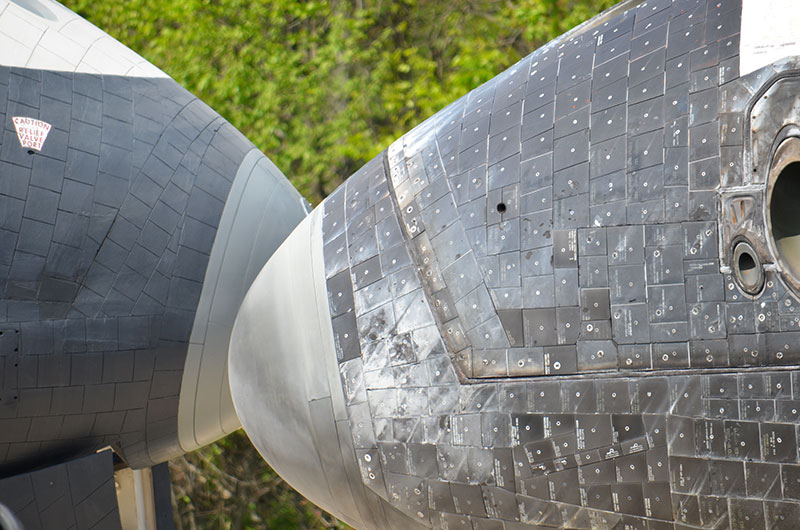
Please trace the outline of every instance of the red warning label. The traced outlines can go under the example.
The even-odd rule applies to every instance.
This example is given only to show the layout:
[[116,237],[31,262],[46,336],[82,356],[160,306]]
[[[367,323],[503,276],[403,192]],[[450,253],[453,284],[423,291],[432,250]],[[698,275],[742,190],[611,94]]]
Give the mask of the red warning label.
[[22,147],[39,151],[41,150],[51,128],[51,124],[36,119],[25,117],[11,117],[15,126],[18,138]]

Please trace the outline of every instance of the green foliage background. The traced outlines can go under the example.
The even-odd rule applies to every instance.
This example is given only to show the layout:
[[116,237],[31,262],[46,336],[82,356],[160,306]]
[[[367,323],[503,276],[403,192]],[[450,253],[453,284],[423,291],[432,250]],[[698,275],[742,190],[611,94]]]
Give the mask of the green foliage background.
[[546,42],[615,2],[611,0],[458,0],[451,2],[436,0],[269,0],[67,0],[65,4],[144,56],[214,108],[260,147],[315,205],[358,168],[423,119],[494,76]]
[[[615,0],[348,0],[64,0],[65,4],[158,66],[240,129],[283,170],[293,183],[315,206],[358,168],[417,123],[499,73],[541,45],[612,4]],[[183,528],[329,528],[338,524],[292,491],[262,462],[241,433],[173,463],[172,470],[179,525]]]

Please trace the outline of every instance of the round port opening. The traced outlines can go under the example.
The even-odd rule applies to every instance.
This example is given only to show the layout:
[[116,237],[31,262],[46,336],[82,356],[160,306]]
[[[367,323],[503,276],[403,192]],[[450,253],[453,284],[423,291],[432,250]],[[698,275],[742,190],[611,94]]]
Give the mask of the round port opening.
[[498,213],[502,214],[506,212],[507,208],[505,203],[501,202],[496,207]]
[[757,294],[763,286],[764,280],[764,273],[759,259],[757,254],[751,245],[745,241],[740,241],[735,244],[733,255],[733,266],[736,280],[740,287],[746,292],[750,294]]

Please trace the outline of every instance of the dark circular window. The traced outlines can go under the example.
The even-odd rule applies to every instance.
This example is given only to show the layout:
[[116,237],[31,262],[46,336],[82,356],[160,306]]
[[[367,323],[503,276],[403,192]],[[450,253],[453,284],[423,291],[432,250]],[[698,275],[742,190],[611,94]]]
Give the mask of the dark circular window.
[[795,278],[800,278],[800,162],[792,162],[782,168],[773,184],[769,212],[772,237],[781,262]]

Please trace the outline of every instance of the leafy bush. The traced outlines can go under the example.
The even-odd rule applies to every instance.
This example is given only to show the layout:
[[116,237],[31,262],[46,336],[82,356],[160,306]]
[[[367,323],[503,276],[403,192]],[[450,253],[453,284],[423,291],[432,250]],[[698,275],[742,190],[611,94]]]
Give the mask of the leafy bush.
[[517,3],[480,0],[445,2],[436,0],[364,1],[283,0],[261,1],[231,0],[126,0],[122,1],[66,0],[67,5],[154,63],[228,119],[266,153],[314,205],[346,178],[413,126],[480,84],[487,81],[542,44],[613,3],[613,0],[521,0]]
[[291,489],[261,458],[241,430],[224,439],[193,453],[170,462],[176,529],[181,530],[194,530],[198,528],[231,529],[255,529],[260,528],[321,530],[331,528],[350,528],[321,510]]

